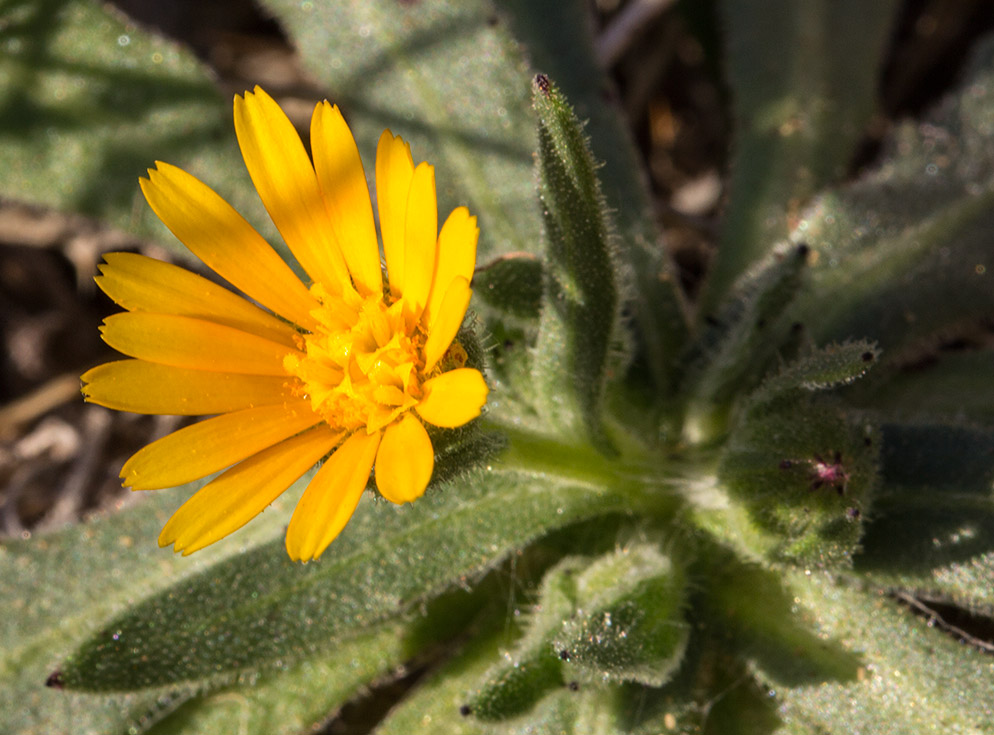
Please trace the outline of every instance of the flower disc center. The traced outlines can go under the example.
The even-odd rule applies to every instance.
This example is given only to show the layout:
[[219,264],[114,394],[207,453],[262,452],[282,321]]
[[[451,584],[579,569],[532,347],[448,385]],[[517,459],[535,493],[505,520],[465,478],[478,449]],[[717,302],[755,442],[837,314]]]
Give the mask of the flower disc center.
[[341,298],[330,296],[317,284],[311,290],[323,305],[312,313],[321,326],[300,338],[307,356],[288,355],[283,366],[302,383],[301,393],[310,400],[312,408],[333,428],[351,431],[364,427],[372,435],[418,403],[422,397],[424,336],[418,328],[408,328],[403,312],[403,300],[388,304],[380,294],[362,297],[352,293]]

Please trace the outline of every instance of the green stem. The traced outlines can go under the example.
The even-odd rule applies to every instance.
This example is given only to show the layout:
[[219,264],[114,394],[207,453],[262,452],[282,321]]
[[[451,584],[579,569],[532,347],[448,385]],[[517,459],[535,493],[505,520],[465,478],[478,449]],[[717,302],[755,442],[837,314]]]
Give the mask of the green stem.
[[658,454],[628,453],[615,457],[606,457],[590,444],[565,443],[558,438],[537,433],[491,420],[488,427],[506,434],[510,444],[498,461],[503,468],[535,475],[544,475],[617,492],[629,497],[632,509],[655,516],[671,517],[683,504],[685,486],[691,478],[699,473],[694,471],[696,464]]
[[609,459],[588,444],[567,444],[557,439],[501,425],[500,429],[508,438],[511,444],[502,457],[502,465],[534,474],[547,474],[595,486],[612,485],[623,479],[621,471],[627,463],[621,458]]

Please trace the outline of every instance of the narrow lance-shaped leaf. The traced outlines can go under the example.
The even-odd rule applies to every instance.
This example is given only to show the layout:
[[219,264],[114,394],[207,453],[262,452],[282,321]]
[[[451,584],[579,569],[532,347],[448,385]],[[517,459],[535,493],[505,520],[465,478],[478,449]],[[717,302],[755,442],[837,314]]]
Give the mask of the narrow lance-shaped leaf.
[[693,443],[708,442],[728,429],[726,423],[735,398],[760,380],[781,347],[790,328],[782,317],[784,309],[793,299],[801,285],[808,254],[806,245],[777,250],[740,278],[727,302],[703,331],[689,354],[685,356],[686,368],[681,396],[686,403],[683,437]]
[[994,501],[991,490],[994,477],[994,431],[991,427],[972,426],[951,420],[944,421],[925,417],[913,422],[883,424],[882,472],[884,481],[872,520],[867,526],[860,553],[855,560],[855,569],[881,585],[917,591],[952,602],[972,611],[994,612],[993,560],[994,540],[989,530],[994,527]]
[[546,573],[541,585],[537,602],[525,624],[525,632],[513,649],[488,671],[464,707],[464,711],[481,721],[502,721],[525,713],[552,690],[565,686],[562,668],[563,662],[552,642],[564,622],[575,611],[575,575],[590,563],[582,557],[566,557]]
[[589,682],[632,682],[658,687],[666,683],[681,663],[689,634],[689,627],[684,620],[685,582],[683,571],[654,544],[640,543],[624,547],[597,559],[576,577],[576,612],[562,626],[554,642],[566,662],[565,671]]
[[612,342],[618,316],[618,277],[609,239],[610,226],[593,161],[580,124],[565,98],[548,78],[539,74],[533,82],[534,106],[539,119],[538,176],[545,228],[546,259],[543,306],[533,368],[539,410],[561,435],[587,439],[603,449],[609,447],[602,423],[602,404]]
[[926,364],[915,364],[914,369],[895,373],[881,366],[879,381],[876,370],[867,380],[862,380],[846,392],[847,401],[862,408],[880,413],[883,417],[901,420],[909,416],[962,417],[987,425],[994,425],[994,381],[990,380],[994,372],[994,350],[987,349],[974,351],[957,350],[940,353],[930,358]]
[[824,185],[842,179],[873,112],[879,67],[888,43],[898,3],[894,0],[812,0],[807,2],[726,0],[720,3],[728,39],[726,61],[736,121],[736,148],[729,185],[730,195],[720,243],[702,298],[702,316],[718,305],[738,276],[779,241],[785,240],[803,205]]
[[[152,718],[120,730],[120,734],[146,732],[150,735],[180,735],[187,732],[202,735],[229,735],[232,731],[232,701],[238,701],[238,735],[296,735],[325,720],[365,686],[390,673],[416,651],[406,645],[403,624],[388,625],[338,647],[334,652],[267,671],[255,677],[250,687],[237,680],[216,690],[197,691],[195,696],[157,722]],[[146,731],[136,729],[139,724],[153,726]]]
[[617,93],[595,50],[595,24],[591,22],[589,3],[584,0],[559,0],[550,3],[531,0],[501,0],[498,7],[505,12],[516,40],[523,46],[534,70],[541,70],[552,78],[586,124],[594,159],[604,164],[598,171],[602,190],[618,234],[617,256],[629,273],[633,289],[628,306],[638,341],[637,349],[655,383],[656,399],[664,399],[673,389],[678,365],[677,357],[688,338],[688,310],[676,268],[665,246],[642,157],[632,138],[630,125]]
[[303,482],[276,502],[280,507],[247,527],[237,541],[228,539],[210,547],[193,560],[156,552],[154,541],[170,511],[192,490],[190,486],[143,495],[133,507],[50,534],[34,534],[29,540],[5,539],[0,543],[0,597],[4,606],[0,629],[0,730],[30,735],[42,735],[70,730],[127,734],[140,718],[155,720],[197,694],[187,685],[165,691],[160,689],[113,696],[84,695],[41,686],[49,678],[57,684],[56,666],[78,642],[99,629],[100,623],[132,602],[190,577],[222,559],[282,535],[283,517]]
[[490,575],[471,592],[457,588],[424,605],[418,614],[371,628],[369,632],[301,661],[281,661],[274,668],[261,670],[250,677],[240,677],[213,690],[198,687],[197,697],[166,717],[148,731],[150,735],[180,735],[185,733],[229,735],[231,731],[232,701],[238,702],[238,735],[294,735],[315,729],[316,723],[327,722],[347,701],[363,694],[363,688],[398,675],[404,665],[411,660],[431,660],[469,625],[475,626],[492,593],[494,575]]
[[404,508],[365,504],[321,561],[302,566],[288,561],[282,539],[213,567],[190,581],[143,601],[84,643],[62,668],[65,687],[93,691],[130,690],[182,681],[203,681],[220,675],[296,659],[357,636],[379,622],[403,614],[410,606],[436,595],[456,581],[487,570],[510,552],[553,528],[602,513],[621,510],[625,499],[604,489],[507,473],[485,472]]
[[764,680],[777,686],[800,686],[818,684],[828,681],[849,682],[856,679],[862,661],[857,654],[845,648],[841,640],[818,635],[802,612],[797,610],[795,600],[782,583],[783,570],[743,561],[718,544],[704,541],[698,546],[699,555],[687,571],[703,581],[697,597],[701,604],[693,609],[707,635],[724,637],[752,667],[762,671]]

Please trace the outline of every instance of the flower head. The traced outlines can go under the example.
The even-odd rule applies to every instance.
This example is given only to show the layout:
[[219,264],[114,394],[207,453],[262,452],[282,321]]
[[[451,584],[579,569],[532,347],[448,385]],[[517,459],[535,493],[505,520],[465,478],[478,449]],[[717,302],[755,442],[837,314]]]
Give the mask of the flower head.
[[96,281],[126,312],[110,316],[101,328],[104,341],[131,358],[98,366],[82,376],[87,401],[131,412],[217,416],[177,431],[140,450],[122,467],[122,479],[135,490],[170,487],[226,470],[183,504],[164,527],[158,542],[188,554],[228,535],[257,515],[312,466],[324,459],[295,509],[285,537],[288,553],[295,561],[317,558],[345,526],[357,505],[374,466],[377,490],[392,503],[410,502],[423,494],[434,469],[434,452],[425,424],[456,428],[478,416],[489,392],[480,371],[466,365],[467,354],[455,339],[468,307],[478,232],[475,219],[463,206],[452,211],[439,231],[433,166],[413,163],[409,145],[386,130],[379,140],[376,163],[377,204],[387,275],[383,275],[372,206],[355,140],[336,105],[317,104],[311,122],[312,162],[290,121],[272,98],[259,88],[234,100],[236,134],[250,176],[275,225],[312,284],[306,286],[268,244],[232,207],[201,181],[174,166],[159,162],[140,183],[149,205],[169,229],[210,268],[263,307],[182,268],[134,254],[109,253]]

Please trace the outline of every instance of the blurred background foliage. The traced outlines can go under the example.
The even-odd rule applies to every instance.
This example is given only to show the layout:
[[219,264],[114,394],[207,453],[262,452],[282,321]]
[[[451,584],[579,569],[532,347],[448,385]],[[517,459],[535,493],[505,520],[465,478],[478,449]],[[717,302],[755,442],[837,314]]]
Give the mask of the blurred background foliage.
[[[481,273],[476,304],[491,339],[502,346],[495,373],[508,380],[537,296],[529,260],[543,237],[533,161],[539,142],[529,83],[536,70],[551,75],[585,123],[615,237],[624,250],[634,339],[648,366],[636,385],[681,386],[704,407],[758,368],[708,353],[706,316],[719,313],[742,272],[787,238],[818,250],[809,284],[790,309],[816,343],[866,336],[885,347],[884,362],[845,393],[850,404],[885,415],[880,508],[898,508],[871,525],[854,567],[864,581],[833,585],[801,568],[770,572],[705,548],[686,573],[725,581],[712,588],[688,586],[696,634],[654,653],[653,666],[664,671],[676,649],[696,675],[652,699],[636,684],[584,692],[584,711],[563,685],[536,705],[529,721],[504,721],[501,732],[824,732],[845,725],[868,732],[913,731],[922,724],[906,703],[930,697],[931,713],[988,733],[992,597],[989,539],[955,537],[968,516],[990,531],[991,422],[989,285],[958,289],[955,304],[937,299],[990,252],[991,81],[994,8],[982,0],[897,0],[802,3],[639,0],[454,2],[430,0],[196,2],[0,0],[0,505],[1,718],[9,732],[231,732],[397,732],[479,732],[482,725],[459,714],[468,681],[491,681],[474,707],[526,712],[514,674],[492,668],[503,652],[565,686],[581,665],[530,658],[529,642],[555,639],[531,611],[536,597],[567,609],[627,604],[572,589],[563,554],[583,539],[597,564],[638,585],[662,584],[669,560],[647,551],[639,569],[612,568],[611,542],[651,540],[656,529],[622,530],[627,498],[523,477],[478,487],[460,511],[502,515],[487,493],[514,497],[517,510],[491,526],[466,526],[466,548],[487,548],[483,557],[448,559],[459,581],[416,578],[439,596],[400,595],[398,586],[431,550],[434,514],[453,511],[427,500],[414,512],[424,525],[410,546],[394,546],[368,503],[356,521],[353,546],[388,566],[410,549],[381,600],[370,587],[323,606],[364,630],[327,653],[304,624],[262,672],[197,667],[174,648],[182,664],[134,693],[81,696],[40,686],[67,655],[117,613],[154,593],[203,600],[230,582],[223,571],[279,536],[294,493],[239,534],[187,560],[153,548],[159,528],[189,488],[134,498],[121,493],[116,474],[128,454],[180,425],[176,418],[115,415],[78,402],[78,373],[106,358],[95,327],[111,308],[90,282],[102,252],[124,248],[182,262],[186,256],[143,203],[135,181],[157,159],[180,165],[210,183],[267,235],[274,233],[242,167],[231,125],[230,96],[261,83],[304,130],[316,99],[340,103],[367,161],[384,126],[410,139],[416,157],[438,165],[440,210],[466,203],[481,218]],[[766,297],[783,276],[773,265],[746,284],[740,334],[758,344],[768,339]],[[698,303],[709,368],[698,377],[680,376],[671,355],[686,347],[689,303]],[[816,616],[823,641],[794,620],[798,604]],[[502,277],[527,293],[509,317]],[[550,530],[571,523],[569,544],[554,531],[539,544],[530,517]],[[737,520],[698,523],[720,539]],[[858,268],[839,275],[838,260],[863,252]],[[943,289],[918,288],[924,271],[946,281]],[[600,711],[636,713],[623,722],[603,722]],[[696,425],[706,433],[724,420],[708,413]],[[117,670],[92,688],[121,689]],[[182,629],[183,620],[147,618],[166,629]],[[582,633],[555,644],[579,652]],[[930,620],[930,628],[907,626],[913,612]],[[949,232],[965,245],[944,251]],[[967,480],[945,483],[949,466]],[[738,472],[733,451],[723,472]],[[909,413],[907,395],[923,396]]]

